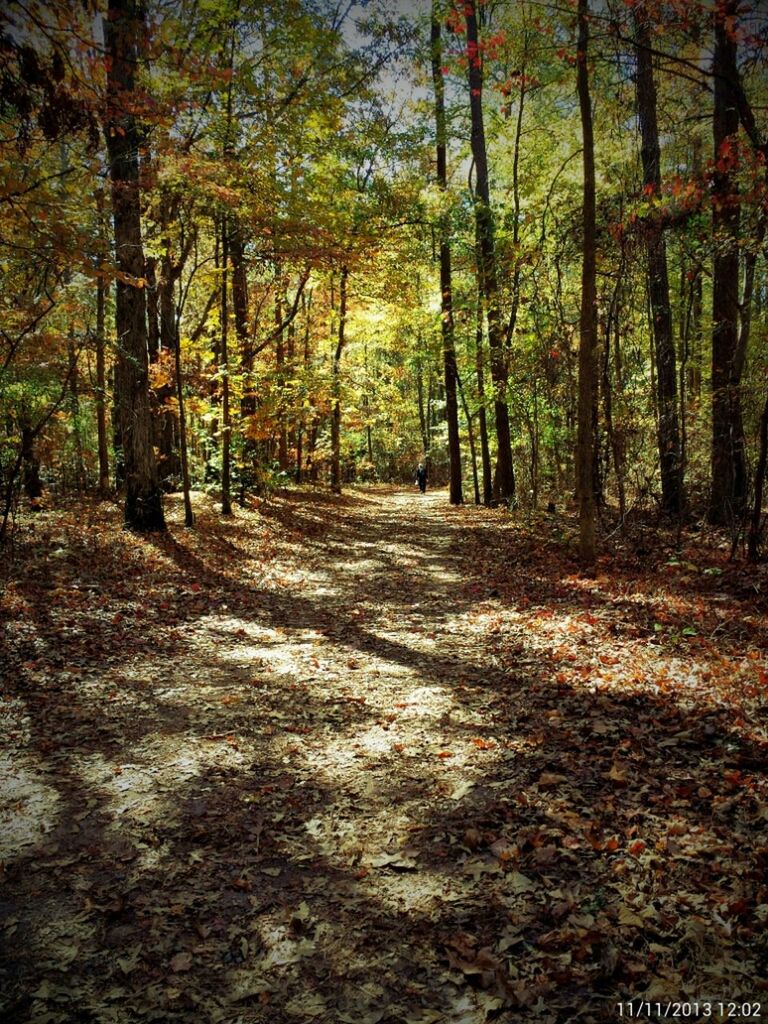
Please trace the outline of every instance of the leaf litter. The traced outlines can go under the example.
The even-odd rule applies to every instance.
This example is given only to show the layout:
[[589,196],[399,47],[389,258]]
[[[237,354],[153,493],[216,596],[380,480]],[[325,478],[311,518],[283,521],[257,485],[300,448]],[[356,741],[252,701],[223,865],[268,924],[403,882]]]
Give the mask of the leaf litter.
[[378,1024],[475,1024],[486,1021],[614,1021],[619,1000],[761,999],[768,975],[768,795],[766,784],[766,573],[728,565],[715,545],[653,560],[618,551],[593,579],[582,578],[552,525],[520,521],[500,511],[447,508],[444,497],[370,488],[337,499],[306,490],[242,510],[227,524],[205,506],[196,531],[184,531],[174,502],[168,538],[141,538],[120,531],[118,511],[107,503],[42,513],[19,538],[3,571],[4,683],[0,769],[0,903],[5,954],[0,976],[0,1012],[5,1022],[249,1021]]

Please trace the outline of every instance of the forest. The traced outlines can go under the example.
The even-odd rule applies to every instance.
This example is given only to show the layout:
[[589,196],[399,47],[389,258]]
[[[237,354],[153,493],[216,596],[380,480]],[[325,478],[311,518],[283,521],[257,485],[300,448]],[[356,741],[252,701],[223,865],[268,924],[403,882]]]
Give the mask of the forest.
[[758,1021],[768,1014],[768,518],[768,6],[754,0],[11,0],[0,14],[0,1015],[9,1024],[132,1024],[145,1021],[295,1024],[565,1024],[631,1020]]

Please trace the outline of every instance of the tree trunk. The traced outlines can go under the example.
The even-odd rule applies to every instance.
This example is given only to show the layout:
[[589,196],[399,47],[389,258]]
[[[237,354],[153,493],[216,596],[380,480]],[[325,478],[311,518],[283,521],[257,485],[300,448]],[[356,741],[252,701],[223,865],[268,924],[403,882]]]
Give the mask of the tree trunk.
[[[457,393],[457,365],[454,332],[451,269],[450,229],[447,218],[444,214],[440,220],[440,257],[441,321],[450,471],[449,499],[451,504],[461,504],[463,500]],[[431,56],[435,106],[437,177],[438,186],[442,193],[447,192],[447,149],[445,104],[440,20],[433,0],[431,12]]]
[[[161,275],[157,285],[159,320],[159,334],[160,350],[169,354],[173,359],[175,365],[179,342],[175,297],[175,286],[182,269],[181,265],[175,265],[170,252],[171,240],[169,236],[163,239],[165,253],[161,261]],[[160,453],[159,473],[162,481],[177,479],[180,473],[180,462],[177,444],[177,420],[176,411],[168,404],[175,390],[174,384],[170,382],[156,389],[157,400],[159,405],[157,417],[158,423],[158,446]]]
[[478,507],[481,503],[477,460],[476,444],[472,419],[460,378],[457,375],[457,383],[462,406],[465,415],[467,426],[468,441],[470,450],[471,465],[475,503]]
[[421,436],[423,453],[425,461],[429,459],[429,441],[430,435],[424,395],[423,364],[419,359],[416,370],[417,397],[420,432]]
[[[310,340],[311,318],[312,292],[310,291],[308,299],[302,294],[302,308],[304,315],[303,360],[303,370],[305,375],[308,369],[310,360]],[[302,483],[303,467],[303,446],[305,426],[304,415],[302,411],[297,427],[295,477],[297,483]]]
[[[623,450],[615,429],[613,417],[613,386],[610,373],[611,341],[614,332],[618,332],[620,312],[620,296],[621,282],[625,269],[623,257],[619,267],[619,273],[605,323],[605,342],[603,356],[603,386],[602,391],[606,431],[611,452],[618,496],[620,518],[624,519],[626,512],[626,495],[625,491]],[[618,349],[618,339],[616,343]]]
[[758,561],[760,551],[762,508],[764,487],[768,457],[768,396],[766,398],[759,425],[759,452],[754,481],[754,501],[747,541],[747,557],[749,562],[754,563]]
[[494,498],[498,500],[512,500],[515,493],[515,481],[512,457],[509,417],[506,395],[508,374],[507,355],[501,321],[493,220],[490,204],[489,179],[482,104],[483,72],[481,52],[479,48],[476,0],[469,0],[465,6],[466,16],[471,123],[471,145],[476,177],[475,214],[480,278],[485,295],[494,397],[497,441],[497,462],[494,477]]
[[[693,275],[690,285],[690,314],[687,318],[686,327],[686,342],[688,359],[687,384],[689,399],[697,405],[701,397],[704,330],[703,325],[703,266],[697,260],[690,271]],[[693,141],[692,156],[693,178],[700,179],[702,172],[701,140],[696,136]]]
[[582,564],[588,568],[594,564],[596,556],[596,512],[594,488],[594,449],[593,416],[596,370],[597,324],[596,289],[596,202],[593,125],[587,59],[589,33],[588,18],[588,0],[578,0],[578,32],[577,81],[583,140],[583,248],[579,359],[578,404],[578,423],[576,465],[579,508],[579,553]]
[[476,345],[475,349],[477,385],[478,391],[478,417],[483,485],[482,492],[484,505],[489,506],[493,499],[493,479],[489,445],[485,393],[483,326],[484,316],[482,290],[478,276],[477,308],[476,315]]
[[[658,444],[663,508],[668,514],[679,515],[684,502],[678,409],[675,348],[668,276],[666,246],[662,226],[653,226],[646,243],[649,293],[655,356],[658,411]],[[661,188],[660,149],[658,129],[656,88],[650,50],[650,35],[647,15],[639,9],[635,11],[635,31],[637,43],[637,99],[642,141],[641,152],[644,186],[649,193],[658,196]]]
[[319,423],[316,417],[312,423],[309,433],[308,444],[307,469],[309,477],[311,483],[316,483],[318,478],[318,469],[316,457],[317,441],[319,430]]
[[240,348],[241,363],[243,371],[248,372],[252,369],[252,357],[249,350],[248,293],[244,246],[242,227],[234,215],[231,219],[230,255],[232,270],[232,278],[231,291],[235,330]]
[[275,278],[275,329],[277,333],[275,347],[276,371],[276,381],[279,392],[279,397],[277,409],[278,431],[278,465],[281,472],[288,472],[288,438],[285,411],[285,377],[286,359],[285,332],[283,328],[283,280],[279,266]]
[[713,174],[713,232],[715,245],[713,267],[712,406],[712,444],[711,455],[712,485],[709,519],[714,524],[727,524],[742,515],[746,497],[746,470],[741,403],[741,369],[739,357],[739,264],[738,241],[740,222],[740,209],[735,172],[738,160],[736,151],[739,122],[735,84],[737,80],[737,46],[727,24],[737,16],[738,0],[726,0],[715,11],[714,91],[715,95],[713,129],[715,167]]
[[222,515],[232,515],[231,492],[231,469],[230,462],[231,440],[230,396],[228,354],[228,299],[227,288],[228,266],[228,229],[226,215],[222,222],[222,261],[221,284],[221,330],[220,371],[222,375],[222,428],[221,432],[222,474],[221,488],[222,502]]
[[179,441],[180,460],[185,512],[185,526],[190,527],[194,525],[194,515],[191,502],[191,488],[188,461],[188,451],[186,425],[185,405],[183,387],[181,353],[180,338],[177,342],[174,355],[175,361],[175,373],[176,393],[178,405]]
[[341,268],[339,299],[339,316],[337,342],[333,360],[331,435],[331,489],[333,493],[340,494],[342,489],[340,448],[341,436],[340,364],[346,340],[345,334],[347,309],[347,292],[348,270],[346,265]]
[[70,327],[68,342],[69,409],[72,426],[72,434],[74,445],[74,481],[76,490],[81,492],[87,489],[87,476],[84,458],[81,432],[80,415],[78,358],[79,354],[75,348],[74,329]]
[[143,37],[143,25],[136,0],[110,0],[105,30],[107,56],[107,112],[105,132],[109,158],[116,259],[122,277],[116,281],[116,314],[117,353],[115,371],[116,394],[125,474],[125,521],[127,526],[140,531],[165,530],[162,502],[153,447],[148,375],[148,344],[144,279],[144,259],[141,230],[138,154],[140,139],[130,101],[134,88],[134,71],[138,57],[137,41]]
[[150,363],[156,362],[159,356],[160,344],[157,276],[156,269],[158,260],[154,257],[146,257],[145,262],[145,276],[147,284],[145,290],[147,309],[148,351]]
[[[40,475],[40,462],[35,447],[36,432],[27,424],[21,424],[20,466],[22,471],[22,486],[25,494],[33,502],[41,497],[44,489]],[[8,473],[8,480],[13,484],[15,474]]]
[[105,356],[105,286],[103,278],[99,276],[97,284],[96,303],[96,394],[95,398],[97,422],[99,477],[99,491],[102,496],[106,495],[110,488],[108,446],[106,416],[106,379]]

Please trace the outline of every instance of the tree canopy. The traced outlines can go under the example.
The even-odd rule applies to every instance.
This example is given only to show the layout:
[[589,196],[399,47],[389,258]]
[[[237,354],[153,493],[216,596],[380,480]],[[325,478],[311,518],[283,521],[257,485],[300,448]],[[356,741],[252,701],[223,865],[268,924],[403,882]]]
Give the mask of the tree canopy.
[[[4,535],[22,489],[36,502],[44,488],[127,490],[126,521],[138,529],[161,527],[160,491],[220,488],[224,509],[289,480],[323,483],[406,480],[423,458],[435,483],[451,481],[451,497],[529,507],[580,499],[591,563],[600,537],[634,511],[656,510],[680,522],[701,516],[747,538],[752,559],[761,552],[765,433],[766,24],[759,4],[603,0],[582,6],[494,0],[363,4],[300,0],[238,4],[115,0],[110,6],[59,1],[47,4],[10,3],[2,16],[2,80],[2,358]],[[581,188],[594,175],[594,229],[589,229]]]

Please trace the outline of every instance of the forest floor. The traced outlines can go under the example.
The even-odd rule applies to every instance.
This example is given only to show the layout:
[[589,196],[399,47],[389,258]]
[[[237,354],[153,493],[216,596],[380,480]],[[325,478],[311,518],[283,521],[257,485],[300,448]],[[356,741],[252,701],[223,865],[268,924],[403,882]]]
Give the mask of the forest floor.
[[768,569],[727,562],[728,550],[700,535],[680,552],[640,538],[605,557],[593,579],[580,576],[570,553],[573,522],[559,515],[529,519],[499,510],[448,507],[446,495],[376,488],[335,497],[303,490],[237,512],[228,522],[203,495],[196,530],[183,529],[178,499],[169,500],[169,535],[143,538],[120,530],[120,512],[113,504],[75,504],[22,521],[2,568],[5,677],[0,709],[0,931],[0,1019],[6,1024],[269,1022],[273,1024],[472,1024],[483,1022],[598,1022],[672,1015],[671,1003],[699,1001],[687,1020],[735,1020],[728,1004],[757,1003],[768,1017]]

